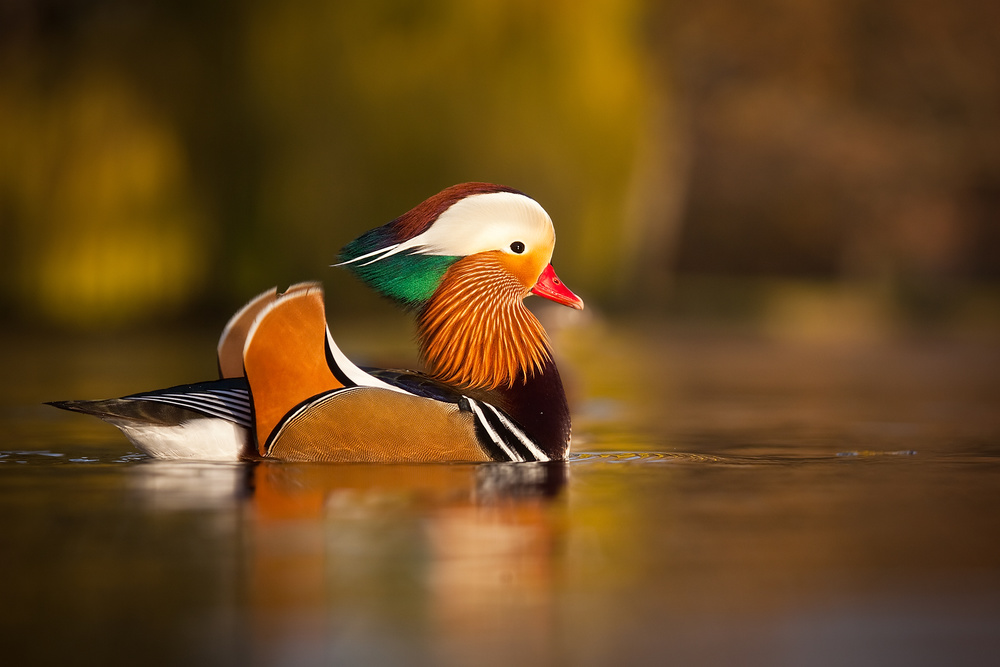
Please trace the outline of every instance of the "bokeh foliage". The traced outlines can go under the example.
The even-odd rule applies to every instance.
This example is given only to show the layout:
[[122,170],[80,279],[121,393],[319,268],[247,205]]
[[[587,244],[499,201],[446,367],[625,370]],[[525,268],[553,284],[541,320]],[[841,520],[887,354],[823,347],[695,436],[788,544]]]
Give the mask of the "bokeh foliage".
[[526,190],[552,213],[559,235],[555,261],[561,275],[592,303],[661,305],[690,276],[818,278],[873,285],[890,294],[944,295],[971,281],[996,280],[1000,260],[1000,12],[987,1],[711,0],[699,3],[647,0],[440,0],[181,2],[97,0],[15,0],[0,7],[0,301],[11,319],[95,328],[229,309],[269,285],[321,278],[334,298],[354,299],[350,279],[327,268],[343,244],[451,184],[471,180],[495,181]]
[[360,232],[387,221],[446,186],[471,179],[513,184],[543,201],[557,221],[561,236],[558,254],[578,281],[599,285],[616,271],[615,233],[645,106],[638,3],[598,0],[571,3],[410,1],[330,3],[301,0],[281,3],[234,3],[223,11],[189,4],[149,3],[127,8],[112,2],[78,3],[75,15],[56,5],[57,26],[28,8],[7,49],[0,89],[4,153],[0,159],[7,272],[3,295],[25,312],[84,325],[144,317],[163,309],[212,299],[239,300],[273,284],[323,276],[340,247]]

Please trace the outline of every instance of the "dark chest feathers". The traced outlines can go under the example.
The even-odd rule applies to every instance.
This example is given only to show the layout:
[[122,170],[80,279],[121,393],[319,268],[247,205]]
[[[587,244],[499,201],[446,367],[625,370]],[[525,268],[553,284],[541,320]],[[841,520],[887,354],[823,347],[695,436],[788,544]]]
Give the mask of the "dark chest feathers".
[[441,400],[457,402],[462,395],[493,405],[502,410],[520,426],[528,437],[553,459],[563,459],[571,433],[571,423],[569,410],[560,376],[555,364],[550,360],[544,363],[542,372],[534,374],[526,383],[520,376],[512,386],[495,389],[456,388],[422,374],[410,371],[369,370],[377,377],[419,396]]
[[525,382],[519,377],[512,386],[491,390],[464,390],[470,397],[488,402],[503,410],[523,428],[526,434],[548,454],[554,458],[562,458],[571,434],[570,414],[559,372],[554,362],[547,359],[541,372],[535,374]]

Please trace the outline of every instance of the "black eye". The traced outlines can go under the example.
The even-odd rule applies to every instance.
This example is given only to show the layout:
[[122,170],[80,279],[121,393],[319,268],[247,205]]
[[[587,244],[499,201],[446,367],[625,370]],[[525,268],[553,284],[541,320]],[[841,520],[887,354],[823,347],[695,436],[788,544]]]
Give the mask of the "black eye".
[[514,241],[516,242],[511,243],[510,248],[514,253],[519,254],[523,253],[525,249],[525,244],[519,241]]

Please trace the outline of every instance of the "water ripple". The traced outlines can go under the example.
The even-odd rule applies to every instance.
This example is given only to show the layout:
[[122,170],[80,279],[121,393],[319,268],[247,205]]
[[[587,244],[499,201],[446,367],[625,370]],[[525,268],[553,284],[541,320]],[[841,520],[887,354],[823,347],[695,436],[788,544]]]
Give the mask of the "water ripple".
[[806,455],[721,455],[680,452],[615,452],[571,453],[567,460],[573,464],[579,464],[600,462],[607,463],[634,463],[645,464],[668,463],[715,463],[731,465],[774,465],[829,462],[846,459],[858,459],[908,457],[914,457],[919,453],[913,450],[879,451],[864,450],[866,451],[847,451],[829,455],[812,456]]
[[143,460],[150,458],[143,453],[133,452],[124,454],[101,452],[77,453],[70,454],[48,450],[2,450],[0,454],[0,465],[13,463],[42,465],[61,464],[121,463]]
[[615,463],[639,463],[684,462],[714,462],[722,460],[722,457],[710,455],[692,454],[676,452],[604,452],[602,453],[574,453],[569,455],[568,462],[573,463],[610,462]]

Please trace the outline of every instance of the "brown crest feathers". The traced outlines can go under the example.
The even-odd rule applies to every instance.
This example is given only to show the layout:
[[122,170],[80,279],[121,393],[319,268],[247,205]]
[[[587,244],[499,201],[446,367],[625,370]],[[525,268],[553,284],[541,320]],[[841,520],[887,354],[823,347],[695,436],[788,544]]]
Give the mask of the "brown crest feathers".
[[414,237],[426,231],[440,215],[457,202],[471,195],[504,192],[523,194],[519,191],[505,186],[482,182],[471,182],[452,186],[427,199],[406,213],[389,223],[386,227],[391,228],[393,235],[397,241],[403,241]]

